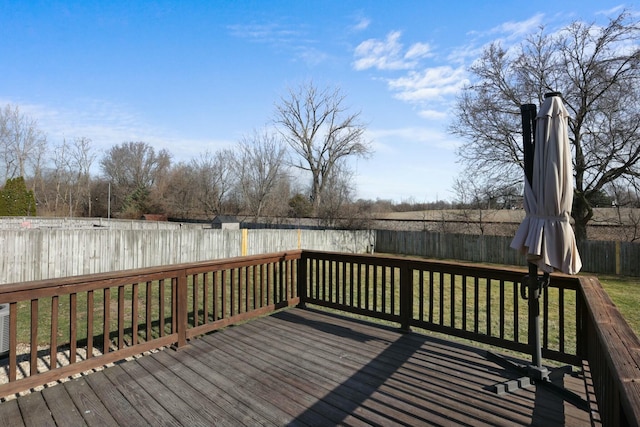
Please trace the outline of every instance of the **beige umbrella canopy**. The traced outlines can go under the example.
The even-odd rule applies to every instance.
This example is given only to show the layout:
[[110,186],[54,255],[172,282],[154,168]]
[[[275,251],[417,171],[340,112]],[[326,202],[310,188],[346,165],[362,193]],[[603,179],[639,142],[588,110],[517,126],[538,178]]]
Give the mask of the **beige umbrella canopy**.
[[570,223],[573,195],[573,172],[567,127],[568,115],[560,96],[548,94],[536,118],[534,155],[533,160],[533,171],[531,184],[525,178],[524,206],[526,215],[519,227],[510,246],[526,254],[528,262],[534,264],[544,272],[550,273],[556,270],[573,275],[580,271],[582,264],[577,248],[574,233]]

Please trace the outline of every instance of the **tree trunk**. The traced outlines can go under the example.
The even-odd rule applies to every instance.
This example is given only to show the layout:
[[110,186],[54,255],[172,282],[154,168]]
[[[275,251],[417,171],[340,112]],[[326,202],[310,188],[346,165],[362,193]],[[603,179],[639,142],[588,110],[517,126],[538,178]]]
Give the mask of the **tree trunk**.
[[581,197],[576,197],[574,200],[572,215],[575,222],[574,226],[575,230],[574,231],[576,239],[579,243],[588,239],[587,230],[587,225],[593,216],[593,211],[587,200]]

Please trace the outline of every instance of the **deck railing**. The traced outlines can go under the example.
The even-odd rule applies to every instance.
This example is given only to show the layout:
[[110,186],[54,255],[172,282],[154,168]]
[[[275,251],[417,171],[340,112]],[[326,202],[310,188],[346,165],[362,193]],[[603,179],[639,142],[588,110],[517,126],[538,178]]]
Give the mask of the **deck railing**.
[[[304,251],[298,267],[298,294],[302,304],[312,304],[397,323],[403,329],[424,329],[529,354],[532,350],[528,343],[528,307],[520,292],[524,269],[493,267],[411,258]],[[597,278],[554,274],[541,299],[541,345],[544,358],[583,367],[585,360],[593,381],[603,425],[640,425],[640,341],[608,297]]]
[[[0,305],[9,304],[9,354],[0,358],[0,366],[7,375],[0,382],[0,396],[6,396],[166,346],[182,346],[198,335],[288,306],[311,304],[396,323],[403,329],[429,330],[523,353],[531,353],[528,342],[527,305],[521,294],[522,269],[484,266],[411,258],[304,251],[293,251],[263,255],[0,286]],[[640,425],[640,341],[612,303],[596,278],[552,275],[551,283],[543,294],[541,305],[541,327],[544,358],[588,368],[592,379],[601,417],[605,425]]]
[[[309,303],[399,323],[403,329],[420,328],[520,352],[531,352],[528,343],[528,302],[521,297],[521,284],[524,274],[523,269],[491,268],[451,262],[422,260],[415,258],[394,258],[383,256],[352,255],[305,251],[299,272],[309,277],[307,288],[300,290],[303,301]],[[560,276],[552,279],[549,287],[545,289],[541,302],[541,322],[543,357],[580,366],[581,360],[577,353],[578,341],[582,334],[577,318],[579,282],[568,277]]]
[[172,345],[183,346],[190,338],[288,306],[297,304],[296,267],[301,251],[272,254],[142,269],[6,285],[0,286],[0,305],[9,304],[9,353],[0,359],[0,366],[4,371],[4,381],[0,381],[0,398],[93,369],[145,352]]

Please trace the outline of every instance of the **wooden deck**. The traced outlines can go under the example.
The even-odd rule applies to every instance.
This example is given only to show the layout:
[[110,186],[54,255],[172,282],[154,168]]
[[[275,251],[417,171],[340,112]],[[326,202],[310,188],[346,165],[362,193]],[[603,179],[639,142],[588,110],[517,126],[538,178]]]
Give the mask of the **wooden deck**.
[[[502,425],[585,426],[596,425],[588,412],[581,411],[540,387],[499,396],[491,391],[492,386],[514,376],[486,358],[483,350],[413,333],[404,335],[398,331],[311,310],[290,309],[193,340],[183,350],[168,349],[130,361],[14,399],[0,403],[0,426],[146,425],[269,425],[276,426],[319,425]],[[565,385],[584,396],[587,383],[581,375],[565,376]]]

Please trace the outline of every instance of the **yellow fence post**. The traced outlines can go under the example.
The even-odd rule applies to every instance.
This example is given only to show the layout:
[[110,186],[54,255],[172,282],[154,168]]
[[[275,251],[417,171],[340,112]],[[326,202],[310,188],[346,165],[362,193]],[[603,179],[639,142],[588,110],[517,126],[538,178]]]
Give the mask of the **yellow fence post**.
[[241,249],[241,255],[245,257],[248,253],[248,229],[242,229]]

